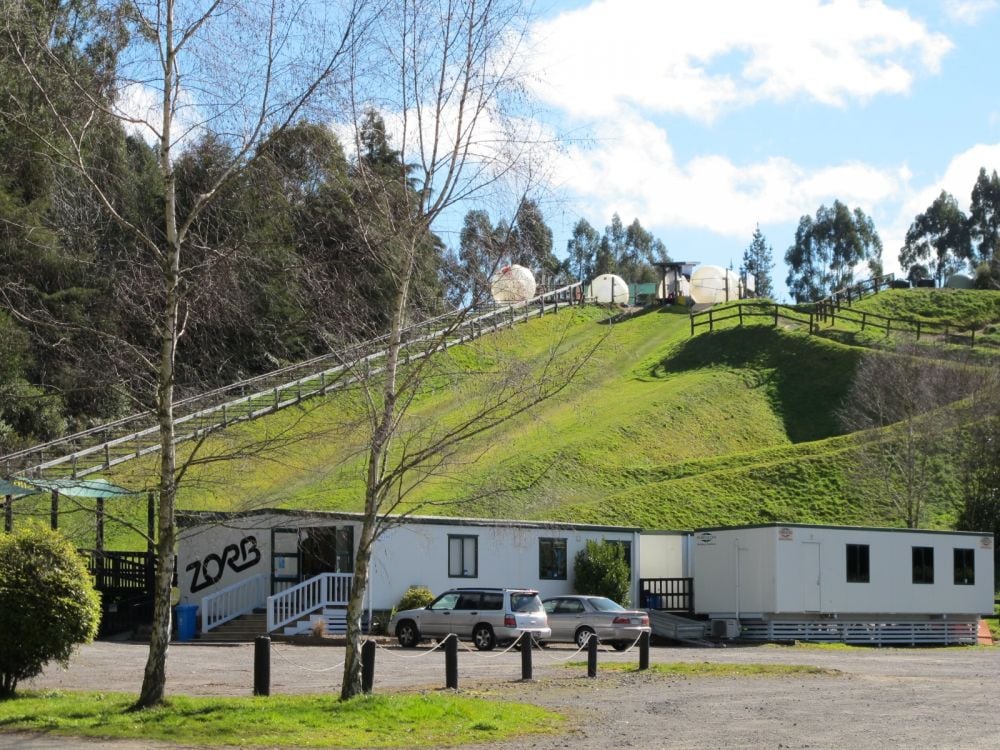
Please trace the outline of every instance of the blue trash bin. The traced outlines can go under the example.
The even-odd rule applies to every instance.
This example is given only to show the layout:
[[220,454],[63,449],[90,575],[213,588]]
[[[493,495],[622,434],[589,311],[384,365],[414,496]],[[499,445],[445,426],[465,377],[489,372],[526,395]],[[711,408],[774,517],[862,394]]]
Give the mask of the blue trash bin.
[[193,641],[196,631],[198,605],[187,604],[185,605],[177,605],[175,608],[175,614],[177,621],[177,641]]

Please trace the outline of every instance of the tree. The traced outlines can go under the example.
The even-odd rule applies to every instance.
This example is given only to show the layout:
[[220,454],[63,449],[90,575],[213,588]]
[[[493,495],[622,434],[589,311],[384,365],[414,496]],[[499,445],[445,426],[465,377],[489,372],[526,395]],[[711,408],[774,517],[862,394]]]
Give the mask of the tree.
[[904,245],[899,254],[899,261],[903,270],[908,272],[922,261],[927,265],[923,267],[941,286],[948,277],[962,268],[971,255],[968,220],[959,207],[955,198],[943,190],[927,210],[917,216],[907,232]]
[[616,542],[605,540],[599,542],[588,540],[584,549],[578,552],[574,561],[574,590],[580,594],[603,596],[613,600],[625,606],[629,606],[630,570],[623,546]]
[[[429,477],[447,474],[447,465],[462,444],[481,438],[497,425],[527,412],[535,403],[556,395],[570,382],[585,360],[560,359],[561,345],[556,340],[541,366],[494,361],[481,375],[488,387],[478,387],[474,396],[458,374],[430,355],[445,347],[448,330],[458,326],[467,307],[457,311],[438,336],[421,341],[416,352],[406,339],[406,326],[429,316],[428,301],[415,292],[414,281],[419,271],[422,244],[435,219],[457,203],[531,178],[527,140],[510,129],[526,122],[513,116],[523,78],[514,64],[518,42],[526,30],[524,9],[517,0],[482,4],[473,0],[401,0],[385,4],[373,32],[381,44],[357,63],[377,65],[370,88],[355,80],[351,112],[361,113],[377,104],[389,123],[397,158],[379,170],[359,158],[356,167],[357,198],[352,205],[368,261],[392,277],[389,324],[382,340],[385,354],[379,372],[366,373],[363,359],[356,362],[366,457],[363,513],[347,615],[347,643],[341,697],[347,699],[361,693],[361,622],[373,542],[392,522],[392,514],[414,510],[405,503],[411,490]],[[469,398],[466,411],[451,424],[423,419],[412,413],[412,404],[426,386]],[[360,123],[352,125],[359,153],[363,153]],[[507,194],[523,197],[527,191],[520,185]],[[508,134],[498,142],[496,132]]]
[[910,528],[919,528],[925,518],[927,503],[941,483],[941,471],[949,455],[948,435],[957,423],[958,412],[943,409],[977,388],[978,375],[975,369],[922,357],[918,349],[904,348],[895,353],[873,352],[861,360],[844,404],[837,413],[846,430],[857,433],[858,446],[852,472],[855,485],[889,515]]
[[586,281],[595,275],[594,271],[600,240],[600,234],[584,219],[580,219],[574,226],[571,237],[567,242],[567,255],[577,280]]
[[830,293],[853,283],[855,267],[866,262],[870,271],[877,273],[881,266],[882,244],[871,219],[858,208],[852,211],[838,200],[829,208],[823,205],[817,210],[815,220],[808,216],[801,217],[794,243],[786,252],[785,259],[790,269],[786,282],[793,296],[800,302],[817,300]]
[[773,285],[771,277],[771,271],[774,267],[772,247],[767,243],[757,224],[753,234],[751,244],[745,249],[740,272],[748,278],[753,276],[755,283],[755,296],[767,298],[773,297]]
[[519,203],[510,234],[510,253],[512,262],[526,267],[542,277],[551,277],[558,269],[559,262],[552,253],[553,243],[553,236],[536,201],[529,198],[525,198]]
[[[267,136],[291,127],[322,94],[335,93],[342,66],[367,23],[359,6],[349,4],[326,16],[312,17],[304,6],[252,1],[233,8],[218,1],[200,5],[179,0],[149,0],[124,7],[101,0],[71,8],[64,44],[52,44],[53,22],[35,2],[7,0],[4,4],[4,43],[31,93],[16,104],[12,119],[35,138],[55,162],[71,170],[128,242],[121,245],[121,273],[112,275],[119,299],[129,301],[140,335],[129,339],[96,329],[89,332],[131,365],[135,386],[147,385],[145,394],[156,415],[160,441],[154,624],[138,707],[153,706],[163,701],[170,627],[170,593],[177,535],[175,512],[177,486],[185,471],[176,461],[173,409],[180,347],[192,300],[219,303],[214,295],[202,296],[204,279],[223,273],[232,250],[198,243],[198,222],[256,159],[257,148]],[[156,143],[156,215],[136,218],[119,202],[105,168],[102,133],[133,127]],[[199,181],[201,190],[182,202],[180,157],[195,133],[214,157]],[[80,34],[71,23],[79,18],[89,21],[93,31]],[[47,129],[36,124],[39,110],[54,127]],[[146,109],[133,104],[147,98],[154,103]],[[309,38],[308,48],[296,40]]]
[[991,263],[1000,253],[1000,177],[995,170],[988,176],[985,168],[981,168],[971,195],[969,222],[969,234],[979,263]]
[[56,532],[35,526],[30,526],[0,537],[0,633],[0,697],[11,697],[15,692],[18,682],[39,675],[48,662],[55,661],[65,666],[76,645],[89,642],[96,636],[100,618],[100,600],[86,567],[73,546]]

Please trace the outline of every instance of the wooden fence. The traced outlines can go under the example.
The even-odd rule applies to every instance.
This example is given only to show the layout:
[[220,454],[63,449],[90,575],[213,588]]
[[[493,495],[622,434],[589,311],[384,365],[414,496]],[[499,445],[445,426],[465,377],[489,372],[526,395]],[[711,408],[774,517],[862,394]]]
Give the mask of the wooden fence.
[[797,308],[783,304],[757,301],[743,301],[729,304],[721,308],[713,308],[697,313],[692,313],[690,317],[691,325],[691,336],[695,335],[696,329],[705,325],[712,332],[716,324],[735,319],[742,328],[746,318],[762,317],[772,320],[775,327],[783,320],[799,325],[808,325],[810,334],[814,332],[816,327],[815,313],[803,311]]

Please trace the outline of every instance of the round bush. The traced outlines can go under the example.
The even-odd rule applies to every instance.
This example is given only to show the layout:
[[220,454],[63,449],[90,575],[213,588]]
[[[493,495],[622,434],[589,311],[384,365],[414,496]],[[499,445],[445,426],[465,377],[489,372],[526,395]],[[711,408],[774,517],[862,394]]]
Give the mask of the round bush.
[[574,587],[577,593],[586,595],[605,596],[625,606],[630,606],[630,570],[622,545],[607,541],[596,542],[588,539],[585,549],[578,551],[574,561]]
[[14,694],[19,681],[39,675],[49,660],[65,665],[77,644],[90,642],[96,635],[100,619],[100,600],[84,563],[72,545],[58,533],[35,525],[11,534],[0,535],[0,668],[0,696],[8,697]]
[[400,600],[396,607],[396,611],[400,611],[424,607],[435,599],[433,594],[426,586],[410,586]]

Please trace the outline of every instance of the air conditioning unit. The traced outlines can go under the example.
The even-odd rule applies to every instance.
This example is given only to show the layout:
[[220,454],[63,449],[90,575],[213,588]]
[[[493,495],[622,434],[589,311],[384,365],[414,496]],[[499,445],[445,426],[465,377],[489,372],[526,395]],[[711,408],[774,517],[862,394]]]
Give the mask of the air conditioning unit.
[[713,637],[723,639],[733,639],[738,637],[740,632],[739,620],[733,619],[716,619],[711,621],[711,632]]

